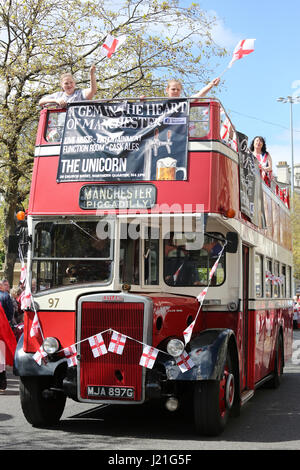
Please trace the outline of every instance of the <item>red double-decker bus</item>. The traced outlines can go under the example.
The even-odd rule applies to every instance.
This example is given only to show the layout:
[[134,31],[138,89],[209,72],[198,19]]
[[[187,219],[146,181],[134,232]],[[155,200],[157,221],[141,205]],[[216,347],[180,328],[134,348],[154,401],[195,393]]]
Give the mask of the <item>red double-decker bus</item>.
[[25,418],[35,426],[46,426],[59,422],[67,397],[82,403],[136,405],[151,401],[163,402],[171,412],[186,405],[194,419],[196,432],[206,435],[218,435],[226,426],[229,416],[238,414],[241,407],[262,383],[277,387],[280,383],[285,361],[291,356],[293,323],[291,230],[288,203],[280,198],[278,188],[267,186],[260,177],[257,163],[247,149],[246,136],[237,133],[218,99],[206,99],[196,103],[189,100],[158,100],[112,102],[86,102],[69,104],[68,110],[42,109],[39,122],[25,238],[27,245],[27,285],[31,288],[32,303],[24,314],[24,333],[17,347],[14,366],[15,374],[20,376],[20,397]]

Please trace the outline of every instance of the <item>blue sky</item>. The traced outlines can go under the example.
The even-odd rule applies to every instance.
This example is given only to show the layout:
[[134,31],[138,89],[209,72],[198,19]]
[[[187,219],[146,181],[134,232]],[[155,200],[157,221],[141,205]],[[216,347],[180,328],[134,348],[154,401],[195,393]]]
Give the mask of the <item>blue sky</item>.
[[[215,41],[229,51],[230,55],[222,59],[222,65],[215,68],[215,73],[212,78],[221,74],[230,61],[233,50],[240,39],[255,38],[255,52],[235,62],[229,70],[222,76],[223,84],[217,91],[216,95],[221,101],[237,130],[247,134],[250,141],[256,134],[266,137],[267,147],[272,157],[275,174],[277,161],[286,161],[291,165],[290,122],[290,104],[277,103],[277,97],[283,97],[300,95],[300,2],[296,0],[252,0],[245,2],[234,0],[198,0],[199,5],[202,9],[209,12],[217,17],[217,26],[213,31]],[[294,152],[294,163],[300,163],[300,103],[293,106]],[[185,5],[191,2],[182,0]]]

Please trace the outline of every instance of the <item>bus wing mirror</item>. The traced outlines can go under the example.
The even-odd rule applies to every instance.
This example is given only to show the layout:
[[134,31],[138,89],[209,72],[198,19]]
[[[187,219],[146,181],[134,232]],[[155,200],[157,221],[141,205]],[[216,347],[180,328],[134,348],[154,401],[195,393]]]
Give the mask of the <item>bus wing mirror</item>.
[[226,236],[227,245],[226,246],[226,251],[229,253],[235,253],[237,252],[238,244],[238,234],[235,232],[228,232]]

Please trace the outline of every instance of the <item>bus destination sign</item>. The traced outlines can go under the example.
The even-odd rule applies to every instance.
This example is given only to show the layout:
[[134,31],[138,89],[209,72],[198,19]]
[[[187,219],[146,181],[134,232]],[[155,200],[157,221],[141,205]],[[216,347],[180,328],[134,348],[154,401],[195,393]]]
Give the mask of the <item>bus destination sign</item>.
[[102,210],[117,209],[148,209],[153,207],[156,202],[156,187],[151,184],[113,184],[111,185],[104,184],[100,185],[85,185],[80,189],[79,204],[80,208],[85,210],[94,209]]
[[164,99],[160,101],[141,101],[134,103],[125,101],[116,103],[82,102],[69,103],[67,110],[65,124],[61,146],[57,177],[57,182],[133,181],[178,180],[187,180],[187,170],[188,132],[189,102],[184,99]]

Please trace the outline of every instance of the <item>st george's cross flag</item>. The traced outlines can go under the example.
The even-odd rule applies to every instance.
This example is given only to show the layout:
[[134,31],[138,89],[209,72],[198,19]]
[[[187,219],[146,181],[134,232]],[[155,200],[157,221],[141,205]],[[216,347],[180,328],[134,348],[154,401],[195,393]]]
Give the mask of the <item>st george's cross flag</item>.
[[20,281],[21,285],[22,283],[23,285],[26,280],[26,265],[24,261],[22,259],[21,266]]
[[254,51],[254,43],[255,39],[244,39],[240,41],[239,42],[233,52],[233,56],[230,63],[229,62],[228,68],[230,68],[234,62],[240,59]]
[[29,284],[28,286],[27,284],[25,289],[21,294],[20,298],[21,308],[22,310],[26,310],[31,308],[32,301],[31,298],[31,290]]
[[176,358],[176,361],[177,365],[183,373],[193,368],[195,364],[194,364],[192,360],[189,356],[184,350],[183,352],[180,356]]
[[108,347],[108,351],[121,355],[123,352],[126,340],[126,335],[122,335],[122,334],[115,331],[114,330],[111,338],[110,343]]
[[77,364],[77,352],[75,344],[71,345],[71,346],[64,348],[63,352],[64,352],[65,357],[67,357],[67,361],[68,367],[76,366]]
[[107,353],[106,345],[105,344],[102,336],[100,332],[96,335],[88,338],[89,343],[92,350],[93,355],[95,358],[105,354]]
[[39,340],[43,340],[43,334],[42,330],[37,313],[35,312],[30,331],[30,337],[36,337],[41,339]]
[[185,342],[185,344],[189,343],[193,330],[196,320],[196,319],[184,330],[183,334]]
[[144,346],[142,355],[140,359],[140,363],[139,364],[144,367],[152,369],[159,351],[155,348],[151,346],[145,345],[147,346]]
[[103,55],[108,57],[109,58],[111,57],[113,53],[115,53],[118,48],[125,42],[126,38],[126,36],[124,35],[117,38],[115,38],[109,34],[108,34],[106,38],[104,43],[102,45],[100,50],[102,54]]
[[47,354],[44,350],[42,346],[36,351],[37,352],[33,355],[33,359],[36,361],[38,365],[41,365],[42,363],[43,357],[44,359],[47,355]]

